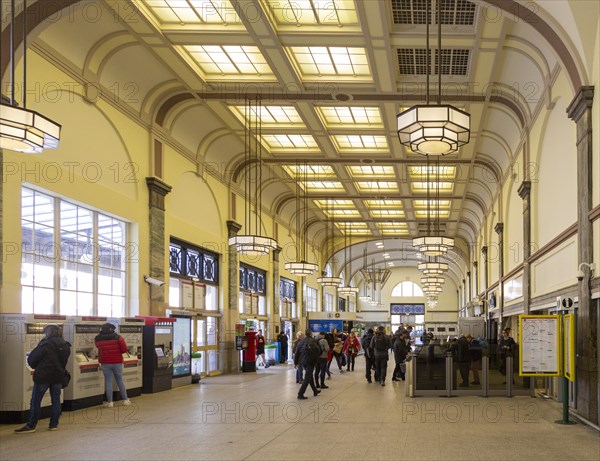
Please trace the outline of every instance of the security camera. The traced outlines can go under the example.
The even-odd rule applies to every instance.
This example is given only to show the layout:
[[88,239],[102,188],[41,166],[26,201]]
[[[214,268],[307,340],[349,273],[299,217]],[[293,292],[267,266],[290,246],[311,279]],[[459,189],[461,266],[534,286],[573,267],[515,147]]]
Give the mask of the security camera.
[[166,283],[165,282],[148,276],[144,276],[144,281],[149,284],[152,285],[158,286],[162,286]]
[[579,264],[577,275],[577,279],[579,282],[583,281],[586,275],[583,271],[583,267],[588,267],[590,271],[590,277],[594,270],[594,264],[583,262]]
[[580,270],[577,273],[577,280],[580,282],[584,280],[585,276],[584,272]]

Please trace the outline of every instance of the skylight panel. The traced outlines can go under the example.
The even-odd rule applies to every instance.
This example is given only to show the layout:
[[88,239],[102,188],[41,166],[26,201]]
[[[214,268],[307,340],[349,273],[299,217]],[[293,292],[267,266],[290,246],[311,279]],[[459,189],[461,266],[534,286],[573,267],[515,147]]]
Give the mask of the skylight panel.
[[224,25],[233,24],[241,24],[241,20],[229,0],[141,0],[161,24],[220,24]]
[[265,59],[259,50],[257,46],[222,46],[186,45],[182,48],[187,51],[196,62],[207,77],[224,76],[228,75],[233,76],[273,76],[272,72]]

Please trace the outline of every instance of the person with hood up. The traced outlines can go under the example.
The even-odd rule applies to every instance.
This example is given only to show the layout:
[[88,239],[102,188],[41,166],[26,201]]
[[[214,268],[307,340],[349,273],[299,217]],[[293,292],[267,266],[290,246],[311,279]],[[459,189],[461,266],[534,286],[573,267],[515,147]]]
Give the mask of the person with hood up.
[[63,339],[61,326],[54,324],[47,324],[43,330],[44,337],[39,343],[29,354],[27,358],[27,364],[33,371],[33,387],[30,408],[30,415],[29,420],[25,426],[15,430],[15,433],[31,433],[36,431],[36,427],[40,416],[41,404],[44,395],[49,388],[52,403],[49,430],[54,431],[58,429],[59,418],[61,413],[61,391],[66,372],[66,367],[71,350],[71,345]]
[[109,408],[113,408],[113,390],[112,383],[113,375],[119,388],[120,393],[124,406],[131,405],[131,401],[128,399],[126,388],[123,382],[123,353],[127,352],[128,348],[123,338],[115,332],[116,328],[112,323],[104,323],[101,328],[100,334],[95,337],[95,344],[98,350],[98,355],[105,381],[105,389],[107,400],[105,406]]

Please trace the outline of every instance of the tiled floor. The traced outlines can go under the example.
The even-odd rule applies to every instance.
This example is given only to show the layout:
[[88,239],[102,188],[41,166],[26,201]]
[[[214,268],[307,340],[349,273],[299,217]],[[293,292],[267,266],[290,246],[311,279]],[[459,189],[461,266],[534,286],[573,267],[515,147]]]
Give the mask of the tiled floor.
[[307,391],[308,400],[298,401],[293,367],[280,365],[253,374],[231,375],[205,379],[201,383],[161,393],[134,398],[132,407],[115,406],[112,410],[96,407],[62,415],[59,432],[47,431],[48,419],[40,421],[37,432],[30,434],[14,434],[15,425],[0,426],[0,457],[1,461],[24,460],[299,460],[486,460],[600,460],[600,435],[584,425],[564,426],[553,423],[561,417],[560,408],[555,402],[527,397],[505,398],[458,397],[454,398],[406,398],[403,383],[387,383],[386,387],[365,383],[362,360],[355,372],[335,374],[318,398]]

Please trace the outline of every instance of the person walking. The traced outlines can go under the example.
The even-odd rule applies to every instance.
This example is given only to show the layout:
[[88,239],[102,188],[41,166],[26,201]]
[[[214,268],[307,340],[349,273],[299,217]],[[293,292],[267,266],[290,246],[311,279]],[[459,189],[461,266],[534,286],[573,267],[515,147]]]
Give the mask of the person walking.
[[305,333],[305,338],[299,342],[294,358],[294,363],[296,367],[301,363],[304,368],[305,374],[304,379],[296,397],[301,400],[306,399],[304,393],[309,385],[313,391],[314,396],[317,396],[321,391],[315,387],[313,374],[316,361],[317,362],[319,354],[318,345],[312,336],[312,331],[308,328]]
[[374,351],[375,367],[376,367],[375,374],[375,378],[378,384],[385,387],[385,382],[387,371],[388,351],[391,347],[391,339],[385,334],[385,330],[383,326],[379,326],[371,342],[371,346]]
[[41,410],[41,403],[45,393],[49,389],[51,398],[51,414],[49,426],[49,430],[54,431],[58,429],[59,420],[61,412],[61,390],[66,374],[66,367],[71,350],[71,345],[63,339],[61,326],[54,324],[47,324],[43,330],[44,337],[30,353],[27,358],[27,364],[32,369],[33,387],[30,405],[30,414],[28,423],[14,432],[18,434],[35,432]]
[[321,331],[319,334],[318,345],[319,345],[320,353],[317,364],[315,367],[314,377],[315,381],[315,386],[324,389],[329,388],[324,382],[327,369],[328,356],[330,350],[329,345],[327,341],[325,332]]
[[128,348],[123,337],[116,333],[116,326],[110,323],[104,323],[101,328],[100,334],[95,337],[95,344],[98,350],[99,360],[104,375],[105,385],[105,390],[107,401],[104,405],[109,408],[113,408],[113,390],[112,381],[114,377],[125,406],[131,405],[131,401],[128,399],[125,385],[123,381],[123,353],[127,352]]
[[279,334],[277,338],[278,343],[279,341],[280,347],[280,363],[286,363],[288,358],[288,339],[289,339],[286,333],[282,330]]
[[366,333],[362,340],[362,347],[364,351],[365,361],[365,366],[366,368],[365,373],[365,377],[368,383],[372,383],[371,375],[371,371],[374,366],[374,352],[371,346],[371,342],[374,335],[374,331],[373,328],[369,328]]
[[512,357],[516,343],[510,335],[510,330],[506,327],[502,332],[502,337],[498,343],[498,348],[500,352],[500,357],[499,370],[502,375],[506,375],[506,357]]
[[343,352],[347,359],[347,366],[346,371],[354,371],[355,359],[361,346],[359,341],[354,331],[352,331],[345,341],[343,348]]
[[[292,348],[292,354],[294,358],[297,351],[298,346],[305,337],[303,331],[298,331],[296,334],[296,339],[293,343]],[[298,363],[295,368],[296,368],[296,383],[299,384],[303,382],[304,376],[304,368],[302,364]]]
[[395,362],[395,368],[393,374],[392,381],[405,380],[405,373],[403,373],[401,365],[405,360],[407,356],[410,351],[410,338],[408,332],[403,332],[393,345],[393,350]]
[[263,367],[268,368],[267,362],[265,356],[265,346],[266,342],[265,338],[261,329],[259,329],[257,334],[256,337],[256,348],[257,362],[260,357]]

